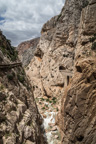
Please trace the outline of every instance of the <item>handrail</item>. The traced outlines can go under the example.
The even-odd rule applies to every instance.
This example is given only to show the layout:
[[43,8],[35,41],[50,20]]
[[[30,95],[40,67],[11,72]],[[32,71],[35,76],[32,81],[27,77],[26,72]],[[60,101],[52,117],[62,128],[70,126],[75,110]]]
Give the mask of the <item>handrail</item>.
[[20,62],[16,63],[6,64],[0,64],[0,69],[9,68],[13,68],[18,66],[22,66],[22,63]]

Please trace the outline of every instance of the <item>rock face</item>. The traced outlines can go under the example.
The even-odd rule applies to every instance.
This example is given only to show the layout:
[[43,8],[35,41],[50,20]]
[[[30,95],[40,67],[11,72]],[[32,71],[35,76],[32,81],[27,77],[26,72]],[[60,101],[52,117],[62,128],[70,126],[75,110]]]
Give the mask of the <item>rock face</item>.
[[56,16],[49,21],[45,24],[44,25],[41,31],[41,37],[35,53],[35,55],[31,62],[27,68],[27,73],[31,79],[33,83],[34,89],[34,95],[38,97],[39,95],[51,97],[55,97],[53,96],[59,97],[63,95],[64,91],[64,86],[66,86],[71,78],[73,74],[74,58],[75,51],[75,47],[77,40],[78,32],[78,28],[80,21],[81,12],[84,5],[86,1],[80,0],[71,0],[67,0],[64,7],[61,12],[60,15]]
[[38,43],[39,43],[39,39],[41,39],[39,37],[28,41],[22,42],[22,43],[18,45],[17,49],[20,59],[23,64],[24,67],[28,65],[33,57],[34,56],[34,52],[36,48]]
[[26,70],[26,71],[30,78],[33,83],[34,93],[35,97],[43,96],[52,97],[58,97],[62,96],[61,109],[60,114],[57,122],[61,128],[62,134],[62,144],[96,144],[96,112],[95,113],[96,106],[95,102],[96,94],[96,0],[66,0],[65,5],[60,14],[49,21],[43,26],[41,33],[42,34],[34,57]]
[[96,96],[96,2],[95,0],[91,0],[87,6],[82,10],[79,28],[78,40],[76,45],[75,52],[74,74],[74,75],[71,82],[67,88],[66,89],[64,97],[62,99],[61,120],[62,118],[61,124],[61,128],[64,135],[63,134],[62,144],[64,143],[69,144],[95,144],[96,142],[96,111],[95,113],[96,105],[96,100],[95,102]]
[[43,132],[42,134],[41,128],[42,120],[37,108],[33,95],[31,86],[27,78],[21,63],[19,62],[17,54],[13,47],[11,47],[9,40],[6,39],[4,35],[3,36],[1,30],[0,32],[0,144],[30,144],[44,144],[46,143],[43,137]]

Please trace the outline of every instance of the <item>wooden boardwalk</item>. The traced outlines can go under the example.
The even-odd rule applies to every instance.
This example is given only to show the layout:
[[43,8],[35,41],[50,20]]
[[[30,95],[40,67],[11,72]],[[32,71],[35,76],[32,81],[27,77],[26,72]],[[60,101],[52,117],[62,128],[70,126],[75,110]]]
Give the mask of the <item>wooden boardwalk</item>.
[[22,66],[22,63],[20,62],[16,63],[6,64],[0,64],[0,69],[10,68],[19,67],[17,66]]

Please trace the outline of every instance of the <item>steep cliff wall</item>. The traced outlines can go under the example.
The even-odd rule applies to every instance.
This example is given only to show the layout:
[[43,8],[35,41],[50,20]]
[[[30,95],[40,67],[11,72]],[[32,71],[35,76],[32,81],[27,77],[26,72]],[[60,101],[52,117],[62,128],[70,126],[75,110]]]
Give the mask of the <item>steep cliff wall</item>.
[[44,143],[45,144],[44,140],[40,126],[42,121],[35,102],[34,99],[31,86],[27,78],[21,63],[19,62],[18,58],[17,53],[14,49],[10,44],[10,41],[6,39],[4,35],[3,36],[1,30],[0,33],[0,144],[42,144]]
[[81,18],[79,28],[79,32],[78,39],[75,51],[75,60],[74,71],[74,75],[70,84],[69,85],[66,89],[64,96],[62,100],[61,119],[61,128],[63,132],[64,136],[63,134],[62,144],[64,143],[69,144],[95,144],[96,142],[96,110],[95,112],[96,106],[96,2],[95,0],[91,0],[88,6],[82,10]]
[[54,97],[58,97],[62,96],[61,109],[60,114],[58,117],[58,122],[60,127],[63,135],[62,140],[62,144],[80,144],[78,143],[87,144],[96,144],[96,124],[95,126],[96,120],[96,114],[95,110],[96,108],[95,104],[96,92],[96,57],[96,0],[66,0],[65,5],[59,15],[53,18],[44,25],[41,32],[41,38],[36,50],[35,55],[29,66],[28,65],[27,73],[33,82],[34,94],[36,97],[41,96]]
[[18,45],[17,49],[19,56],[20,59],[24,67],[25,67],[29,64],[32,59],[34,55],[34,53],[36,49],[37,45],[39,42],[40,37],[39,39],[39,37],[28,41],[22,42],[22,43]]
[[29,69],[27,69],[27,73],[31,79],[33,83],[34,87],[34,92],[35,96],[39,96],[39,95],[51,97],[58,97],[63,95],[64,91],[64,86],[65,86],[69,83],[69,79],[71,79],[73,73],[74,57],[74,53],[76,42],[77,42],[78,28],[80,21],[81,12],[84,5],[86,1],[80,0],[67,0],[64,7],[59,15],[53,18],[45,24],[44,25],[41,32],[41,36],[40,41],[37,47],[37,50],[34,57],[29,65]]

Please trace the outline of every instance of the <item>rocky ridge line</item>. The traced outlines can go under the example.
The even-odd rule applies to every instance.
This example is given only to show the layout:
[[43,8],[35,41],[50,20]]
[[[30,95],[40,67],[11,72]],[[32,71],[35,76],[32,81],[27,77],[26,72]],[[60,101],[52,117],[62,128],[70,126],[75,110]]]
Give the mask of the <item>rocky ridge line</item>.
[[17,49],[19,56],[20,59],[23,64],[24,67],[26,67],[30,62],[34,55],[34,52],[36,48],[38,43],[39,43],[39,39],[41,38],[37,37],[39,38],[35,38],[31,40],[23,42],[17,46],[19,47],[15,48]]

